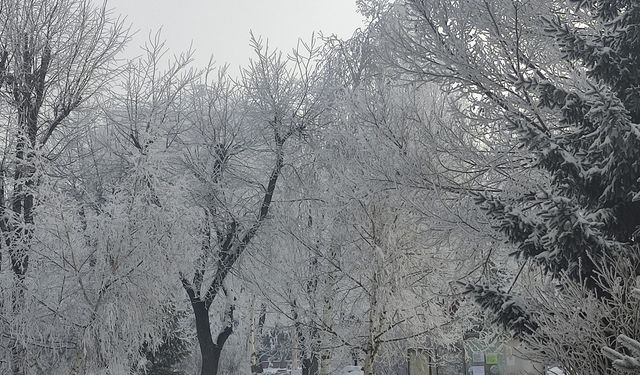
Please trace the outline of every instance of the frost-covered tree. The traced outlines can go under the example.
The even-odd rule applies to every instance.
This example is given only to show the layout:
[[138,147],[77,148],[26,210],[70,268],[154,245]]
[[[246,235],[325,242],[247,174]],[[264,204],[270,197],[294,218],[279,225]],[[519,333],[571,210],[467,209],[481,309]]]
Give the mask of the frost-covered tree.
[[[608,298],[608,287],[598,284],[596,272],[599,264],[618,257],[627,257],[638,263],[637,237],[640,224],[640,164],[636,161],[640,155],[640,107],[637,100],[640,81],[637,64],[640,58],[637,36],[640,19],[640,7],[634,2],[605,1],[599,2],[578,1],[575,14],[544,17],[545,32],[552,36],[563,57],[576,64],[576,68],[568,73],[569,77],[523,76],[515,82],[515,86],[536,98],[539,109],[552,117],[544,123],[513,118],[512,122],[520,140],[535,156],[533,166],[549,173],[552,182],[548,188],[536,190],[511,200],[489,195],[478,195],[478,202],[497,223],[498,228],[518,247],[516,254],[524,259],[532,260],[553,276],[567,275],[575,282],[583,281],[602,298]],[[524,318],[523,314],[512,314],[498,307],[495,312],[508,316],[505,321]]]
[[[126,42],[128,31],[121,18],[116,17],[103,6],[97,6],[88,1],[78,0],[43,1],[4,0],[0,2],[0,86],[3,156],[0,171],[0,225],[2,253],[8,254],[10,269],[13,274],[13,295],[8,297],[15,316],[23,315],[29,284],[25,282],[30,266],[33,247],[40,183],[50,170],[48,162],[54,160],[72,137],[74,130],[69,119],[79,108],[93,99],[95,95],[113,75],[114,58]],[[24,375],[27,370],[27,349],[22,341],[9,334],[12,344],[11,373]]]
[[[111,95],[103,90],[99,102],[104,107],[93,106],[67,118],[64,127],[75,136],[61,139],[66,143],[48,165],[47,174],[40,174],[30,267],[31,272],[25,275],[24,308],[7,315],[3,332],[11,332],[3,343],[3,356],[10,352],[9,348],[22,346],[26,373],[76,374],[89,372],[98,374],[111,372],[124,373],[143,365],[145,352],[154,352],[164,345],[171,329],[166,307],[176,304],[175,293],[178,289],[176,264],[187,257],[176,252],[189,243],[188,214],[173,190],[176,180],[168,173],[166,156],[172,151],[162,137],[168,129],[179,129],[176,102],[182,81],[169,78],[171,74],[145,75],[159,63],[153,57],[154,48],[148,48],[149,54],[127,65],[128,78],[110,83]],[[152,131],[156,142],[146,142],[147,148],[137,148],[132,139],[149,139]],[[181,63],[176,63],[174,71],[180,69]],[[162,113],[147,121],[155,113]],[[5,304],[5,311],[12,306]]]
[[[640,371],[640,342],[624,334],[620,334],[617,338],[617,343],[621,348],[618,350],[608,347],[603,347],[603,354],[613,361],[613,365],[616,369],[624,371],[633,372]],[[640,301],[640,289],[635,288],[631,292],[632,296]],[[639,324],[638,319],[634,323]]]
[[[259,261],[269,264],[279,280],[270,280],[267,296],[276,306],[289,305],[282,313],[290,317],[301,336],[298,347],[302,353],[303,373],[330,373],[338,365],[356,362],[365,367],[365,373],[375,372],[406,353],[407,346],[451,345],[462,336],[461,322],[455,312],[458,308],[449,281],[455,280],[457,272],[469,272],[474,259],[457,253],[466,237],[458,232],[463,203],[457,204],[454,192],[473,180],[473,174],[455,176],[454,160],[446,152],[445,137],[436,138],[439,125],[432,117],[442,106],[428,88],[398,87],[375,60],[374,28],[356,32],[350,41],[331,40],[327,75],[334,81],[322,130],[309,136],[296,165],[296,178],[282,194],[288,209],[281,209],[278,222],[291,239],[281,238],[271,246],[286,252]],[[447,180],[447,188],[441,190],[434,182]],[[464,135],[458,135],[460,148],[465,149]],[[442,133],[453,134],[450,128],[443,128]],[[465,215],[470,226],[475,218]]]
[[86,102],[112,77],[114,57],[122,48],[127,38],[127,31],[121,19],[115,17],[104,7],[97,7],[86,1],[74,0],[50,2],[46,1],[21,1],[7,0],[0,3],[1,13],[0,82],[5,122],[2,141],[5,145],[2,174],[2,218],[0,225],[3,235],[3,246],[10,256],[12,268],[18,280],[22,279],[28,270],[30,241],[33,228],[33,214],[38,177],[41,167],[39,160],[44,154],[54,158],[64,144],[64,129],[69,115]]
[[619,335],[617,338],[617,342],[627,350],[631,355],[621,353],[607,347],[604,349],[606,354],[613,362],[613,366],[618,370],[634,372],[640,370],[640,342],[625,335]]
[[[406,7],[398,11],[400,21],[390,27],[391,42],[396,42],[394,61],[410,79],[439,81],[451,90],[463,94],[471,104],[470,113],[490,113],[500,119],[505,129],[531,154],[527,166],[539,170],[544,177],[539,185],[517,194],[477,194],[477,201],[508,240],[517,246],[514,256],[535,264],[554,277],[559,278],[566,274],[574,282],[584,282],[604,299],[608,291],[595,281],[595,267],[609,257],[626,256],[636,260],[640,206],[638,202],[640,166],[637,162],[639,150],[638,61],[638,3],[631,1],[571,1],[566,5],[554,2],[484,1],[473,4],[423,0],[408,2]],[[500,321],[520,332],[536,329],[527,312],[511,303],[505,292],[493,288],[475,287],[474,292],[482,304],[498,313]]]
[[[217,374],[222,350],[234,327],[233,311],[235,307],[225,283],[244,252],[253,242],[268,219],[293,138],[300,136],[315,126],[322,110],[323,80],[319,73],[322,65],[315,40],[307,44],[300,42],[299,49],[287,58],[277,51],[273,51],[261,40],[252,37],[252,46],[256,53],[255,57],[243,71],[237,83],[226,78],[217,85],[209,81],[194,89],[195,112],[193,131],[197,135],[187,144],[185,162],[193,182],[190,191],[194,204],[202,214],[202,246],[191,277],[182,272],[180,278],[194,312],[197,335],[202,356],[202,375]],[[218,296],[224,294],[227,298],[222,328],[216,336],[212,331],[209,313]]]
[[[518,306],[523,308],[535,318],[537,330],[520,336],[522,348],[530,359],[540,363],[561,366],[566,373],[576,373],[613,374],[619,372],[611,367],[612,363],[601,350],[604,346],[613,348],[630,355],[623,346],[614,342],[616,336],[637,337],[640,333],[640,322],[637,318],[638,301],[634,298],[630,298],[630,292],[636,285],[633,264],[624,260],[618,260],[598,267],[596,271],[597,281],[601,287],[607,289],[608,297],[602,300],[589,285],[572,282],[566,275],[560,280],[541,275],[539,271],[523,270],[518,283],[522,285],[517,296],[509,295],[516,300]],[[615,284],[613,288],[606,286]]]

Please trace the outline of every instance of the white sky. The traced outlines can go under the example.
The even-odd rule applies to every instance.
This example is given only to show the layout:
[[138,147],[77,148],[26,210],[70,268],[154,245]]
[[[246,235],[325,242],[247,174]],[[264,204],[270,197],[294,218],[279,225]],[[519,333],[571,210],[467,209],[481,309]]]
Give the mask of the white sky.
[[334,34],[344,38],[349,37],[356,28],[362,26],[362,18],[356,11],[355,0],[108,0],[108,5],[118,13],[127,16],[128,23],[138,32],[130,44],[127,55],[132,56],[139,54],[137,47],[147,39],[150,31],[154,31],[162,26],[162,35],[173,54],[186,50],[192,41],[196,52],[196,63],[204,66],[212,55],[218,66],[230,62],[233,71],[240,65],[246,63],[252,52],[249,46],[249,31],[253,29],[254,35],[268,38],[270,46],[275,47],[287,53],[295,46],[299,37],[309,41],[312,32],[320,30],[326,35]]

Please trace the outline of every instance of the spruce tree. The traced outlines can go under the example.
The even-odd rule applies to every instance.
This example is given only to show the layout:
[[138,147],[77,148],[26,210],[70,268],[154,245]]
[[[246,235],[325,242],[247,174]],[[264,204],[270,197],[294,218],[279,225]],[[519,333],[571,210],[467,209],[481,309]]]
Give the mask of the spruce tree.
[[185,372],[178,369],[180,365],[191,353],[191,343],[180,320],[184,317],[185,313],[176,309],[172,304],[166,307],[167,313],[167,330],[163,336],[162,342],[158,347],[154,348],[147,344],[143,344],[140,350],[146,359],[145,365],[137,371],[138,374],[153,375],[185,375]]
[[[477,194],[477,201],[494,221],[496,226],[517,249],[513,254],[521,259],[535,262],[551,276],[558,280],[564,275],[587,286],[601,298],[606,300],[608,286],[598,282],[596,274],[599,265],[624,257],[635,263],[637,275],[640,232],[640,4],[635,0],[571,0],[572,9],[565,9],[556,16],[543,19],[545,33],[552,37],[565,58],[576,68],[568,85],[566,77],[534,77],[521,79],[518,83],[520,90],[525,90],[537,99],[540,110],[552,112],[556,122],[552,128],[546,129],[516,118],[510,119],[521,142],[535,157],[534,167],[544,170],[550,177],[550,187],[513,198],[492,194]],[[482,306],[496,313],[498,321],[517,333],[528,333],[537,326],[524,308],[514,306],[512,296],[494,286],[469,286],[468,290]],[[584,16],[580,22],[577,15]]]

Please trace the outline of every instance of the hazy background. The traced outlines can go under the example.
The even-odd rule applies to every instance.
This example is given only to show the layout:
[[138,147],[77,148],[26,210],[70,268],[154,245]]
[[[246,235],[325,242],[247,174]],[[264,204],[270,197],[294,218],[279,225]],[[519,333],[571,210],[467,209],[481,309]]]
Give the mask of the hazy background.
[[238,66],[246,63],[252,52],[248,43],[250,29],[257,36],[268,38],[270,46],[276,47],[287,53],[296,45],[299,36],[308,41],[313,31],[321,31],[326,35],[334,34],[344,38],[349,37],[356,28],[362,26],[362,18],[356,11],[355,1],[349,0],[109,0],[108,5],[118,13],[127,16],[128,23],[133,24],[133,30],[137,32],[126,53],[129,58],[140,53],[138,47],[148,39],[150,32],[162,27],[162,35],[173,54],[186,50],[192,42],[196,52],[196,60],[199,65],[205,65],[211,55],[219,66],[227,62],[232,65],[232,71],[236,71]]

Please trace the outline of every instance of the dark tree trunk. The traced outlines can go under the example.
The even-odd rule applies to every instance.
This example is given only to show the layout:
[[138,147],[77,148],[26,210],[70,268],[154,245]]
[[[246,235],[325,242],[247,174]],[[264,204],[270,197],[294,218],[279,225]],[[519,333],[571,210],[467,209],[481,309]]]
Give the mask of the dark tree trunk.
[[310,358],[303,358],[302,365],[302,375],[318,375],[319,373],[319,363],[318,356],[314,353],[310,353]]
[[306,339],[300,328],[302,327],[298,327],[298,337],[301,344],[302,358],[302,375],[319,375],[319,360],[317,351],[315,349],[315,344],[318,339],[318,333],[316,328],[310,328],[310,337]]
[[201,375],[216,375],[218,367],[220,352],[217,348],[213,340],[210,328],[210,321],[208,312],[203,301],[193,301],[192,305],[195,317],[197,334],[202,360]]
[[215,346],[207,353],[202,353],[203,361],[202,359],[201,375],[217,375],[219,366],[219,362],[221,353],[221,348]]
[[[215,342],[211,333],[209,315],[205,302],[201,301],[193,301],[192,305],[196,322],[196,329],[202,360],[201,371],[200,375],[217,375],[218,373],[220,359],[222,350],[228,338],[233,331],[233,327],[229,325],[219,334]],[[231,321],[233,319],[233,305],[228,313]]]
[[[294,303],[294,316],[296,320],[296,329],[302,353],[302,375],[318,375],[320,363],[317,348],[319,340],[319,335],[317,327],[310,327],[308,333],[309,337],[306,337],[302,329],[302,325],[297,320],[297,314],[295,302]],[[310,297],[316,294],[318,283],[318,278],[315,274],[307,284],[307,292]],[[310,269],[315,270],[317,269],[318,261],[314,256],[311,260]]]
[[217,347],[213,340],[210,328],[210,321],[208,312],[203,301],[192,302],[196,323],[196,329],[202,360],[201,375],[217,375],[221,349]]

